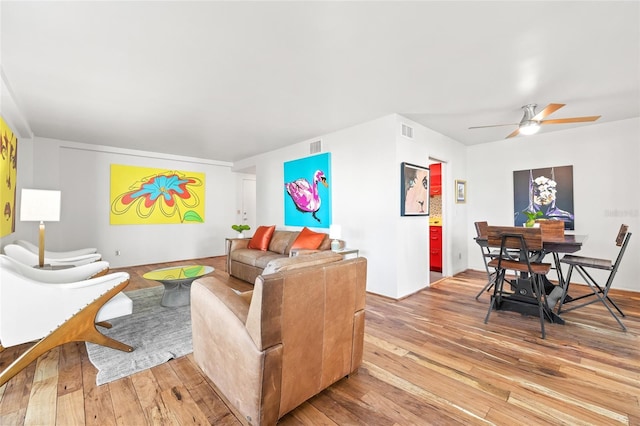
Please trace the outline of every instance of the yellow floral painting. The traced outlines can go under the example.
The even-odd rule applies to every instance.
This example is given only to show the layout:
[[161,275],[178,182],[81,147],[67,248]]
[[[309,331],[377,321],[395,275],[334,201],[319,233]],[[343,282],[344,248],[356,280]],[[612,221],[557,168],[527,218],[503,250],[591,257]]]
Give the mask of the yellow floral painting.
[[15,232],[16,194],[17,164],[17,150],[18,140],[12,131],[2,117],[0,117],[0,174],[2,181],[0,188],[0,200],[3,211],[2,219],[0,225],[0,238]]
[[189,172],[112,164],[111,168],[110,205],[110,224],[167,224],[204,223],[205,187],[204,188],[205,177],[204,173]]

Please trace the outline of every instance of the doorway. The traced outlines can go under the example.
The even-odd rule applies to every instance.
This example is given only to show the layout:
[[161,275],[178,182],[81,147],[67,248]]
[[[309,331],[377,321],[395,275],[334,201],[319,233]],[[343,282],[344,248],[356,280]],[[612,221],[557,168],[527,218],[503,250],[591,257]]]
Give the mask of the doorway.
[[430,187],[429,194],[430,198],[429,207],[429,246],[430,284],[435,282],[443,278],[444,264],[445,257],[444,244],[445,218],[444,211],[445,207],[443,201],[444,199],[443,194],[445,185],[443,185],[444,163],[438,160],[429,158],[430,180]]
[[246,224],[250,226],[252,230],[256,229],[256,180],[254,179],[242,178],[242,199],[241,216],[242,224]]

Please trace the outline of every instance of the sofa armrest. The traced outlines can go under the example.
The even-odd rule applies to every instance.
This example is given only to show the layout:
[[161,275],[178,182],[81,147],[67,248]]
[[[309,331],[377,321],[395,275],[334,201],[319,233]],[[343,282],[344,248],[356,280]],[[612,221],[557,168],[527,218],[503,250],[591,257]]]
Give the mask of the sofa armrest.
[[249,243],[250,239],[246,238],[226,238],[226,272],[230,274],[231,268],[231,252],[240,249],[247,248]]
[[293,257],[307,255],[317,253],[321,251],[319,250],[315,249],[291,249],[289,255],[289,257]]
[[[202,296],[206,298],[210,298],[214,297],[224,304],[227,310],[237,318],[243,325],[246,321],[249,308],[249,300],[215,277],[203,277],[205,278],[200,278],[193,282],[192,287],[203,286],[206,290]],[[192,290],[191,295],[191,299],[195,298]],[[196,292],[200,292],[198,289]]]
[[284,280],[281,276],[271,278],[267,284],[261,275],[256,278],[246,323],[246,328],[256,346],[261,350],[282,343],[282,316],[283,288]]
[[229,248],[229,252],[239,249],[247,248],[250,240],[249,238],[229,238],[228,240],[230,245]]

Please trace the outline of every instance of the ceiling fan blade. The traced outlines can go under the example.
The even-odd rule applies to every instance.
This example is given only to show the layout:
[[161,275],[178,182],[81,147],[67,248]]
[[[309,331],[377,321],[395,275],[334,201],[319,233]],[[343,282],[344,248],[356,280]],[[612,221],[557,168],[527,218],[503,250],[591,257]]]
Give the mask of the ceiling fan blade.
[[515,130],[504,139],[506,139],[514,137],[518,135],[519,135],[520,131],[520,129],[518,128]]
[[590,122],[595,121],[602,116],[585,116],[583,117],[576,117],[570,118],[556,119],[544,120],[539,123],[541,124],[562,124],[569,123]]
[[544,108],[544,109],[537,113],[532,119],[532,120],[537,121],[539,121],[543,119],[559,109],[565,106],[567,104],[556,104],[552,103],[548,105]]
[[517,123],[513,123],[509,124],[503,124],[493,125],[477,126],[469,127],[468,129],[488,128],[494,127],[511,126],[516,126],[519,124]]

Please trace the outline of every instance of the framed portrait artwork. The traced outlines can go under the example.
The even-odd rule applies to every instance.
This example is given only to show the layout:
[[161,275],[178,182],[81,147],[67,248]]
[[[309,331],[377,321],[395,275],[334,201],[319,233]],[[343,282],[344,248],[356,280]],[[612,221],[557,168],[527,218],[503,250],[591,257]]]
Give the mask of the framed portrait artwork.
[[404,162],[401,162],[401,216],[429,216],[429,196],[430,174],[429,168]]
[[542,219],[559,220],[564,222],[565,230],[574,230],[575,216],[573,195],[574,191],[573,182],[573,166],[569,165],[516,171],[513,172],[514,180],[514,226],[522,226],[528,219],[530,214]]
[[455,183],[455,191],[456,203],[466,203],[466,181],[462,180],[456,180]]

